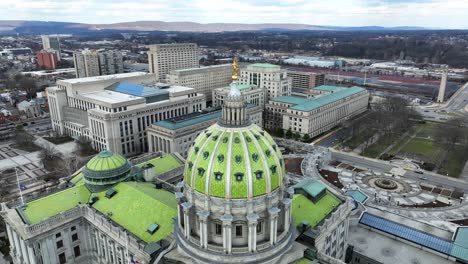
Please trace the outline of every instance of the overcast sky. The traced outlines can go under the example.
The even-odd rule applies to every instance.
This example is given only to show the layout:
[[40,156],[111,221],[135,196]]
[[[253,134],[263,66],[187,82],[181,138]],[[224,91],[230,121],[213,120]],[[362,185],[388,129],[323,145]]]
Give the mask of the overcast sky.
[[110,23],[149,20],[172,21],[187,21],[205,23],[219,22],[230,23],[300,23],[318,25],[347,26],[417,26],[437,28],[468,28],[468,0],[241,0],[135,0],[131,1],[117,0],[1,0],[0,20],[37,20],[94,23]]

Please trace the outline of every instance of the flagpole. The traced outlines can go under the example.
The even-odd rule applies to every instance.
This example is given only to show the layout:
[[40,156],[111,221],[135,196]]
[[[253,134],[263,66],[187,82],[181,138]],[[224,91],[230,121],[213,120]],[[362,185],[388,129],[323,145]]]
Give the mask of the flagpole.
[[15,165],[15,172],[17,181],[17,185],[20,193],[21,204],[24,205],[24,202],[22,192],[19,181],[18,170],[17,172],[17,168]]

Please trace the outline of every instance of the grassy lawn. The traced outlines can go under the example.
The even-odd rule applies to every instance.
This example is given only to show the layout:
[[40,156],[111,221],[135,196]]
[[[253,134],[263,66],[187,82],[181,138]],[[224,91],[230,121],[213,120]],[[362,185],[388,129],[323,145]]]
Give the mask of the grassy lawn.
[[315,204],[311,201],[301,194],[296,194],[293,198],[292,215],[293,213],[294,225],[297,227],[301,222],[305,221],[309,223],[313,228],[319,224],[334,208],[340,204],[339,200],[330,194],[327,194]]
[[367,147],[361,154],[361,155],[372,158],[375,158],[379,155],[388,147],[392,144],[393,144],[396,139],[395,135],[388,134],[380,137],[377,141],[377,142]]
[[452,177],[458,177],[461,173],[467,160],[468,160],[468,148],[467,146],[461,147],[463,146],[457,146],[454,150],[449,153],[439,169],[438,173],[440,174],[447,175],[447,174]]
[[345,142],[345,145],[349,145],[347,146],[351,149],[354,149],[366,141],[371,135],[363,132],[359,134],[350,138],[350,139]]

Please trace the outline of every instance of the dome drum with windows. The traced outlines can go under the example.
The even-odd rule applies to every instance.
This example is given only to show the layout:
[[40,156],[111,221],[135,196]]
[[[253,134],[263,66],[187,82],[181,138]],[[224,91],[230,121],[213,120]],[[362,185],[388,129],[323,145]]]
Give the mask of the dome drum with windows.
[[90,160],[86,165],[83,170],[84,178],[85,182],[89,185],[104,186],[112,185],[126,180],[131,176],[131,163],[125,158],[117,153],[113,153],[109,151],[102,151],[97,155]]

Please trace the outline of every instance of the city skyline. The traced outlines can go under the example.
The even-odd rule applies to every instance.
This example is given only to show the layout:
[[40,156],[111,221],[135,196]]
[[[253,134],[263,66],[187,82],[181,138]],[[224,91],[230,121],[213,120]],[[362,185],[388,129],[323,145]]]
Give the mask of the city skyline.
[[[413,26],[433,28],[466,29],[468,20],[464,15],[464,11],[468,9],[468,2],[460,0],[445,1],[437,0],[412,0],[408,1],[394,0],[333,0],[325,2],[321,1],[288,0],[278,3],[270,0],[256,1],[242,1],[230,0],[214,3],[210,0],[186,0],[173,2],[140,0],[136,3],[125,1],[103,1],[49,0],[45,1],[20,0],[4,4],[0,14],[3,20],[32,20],[74,22],[97,24],[104,24],[137,21],[160,21],[175,22],[184,21],[202,23],[294,23],[314,25],[341,26],[383,26],[388,27]],[[438,22],[444,21],[443,26]]]

